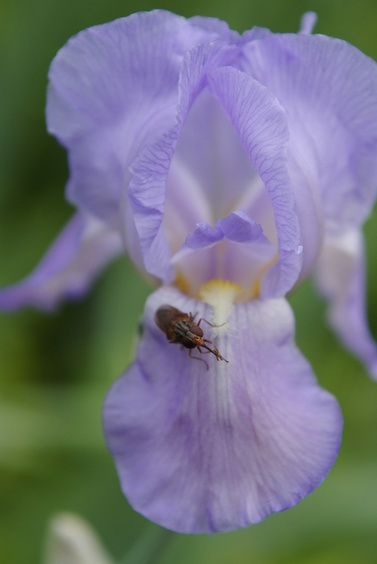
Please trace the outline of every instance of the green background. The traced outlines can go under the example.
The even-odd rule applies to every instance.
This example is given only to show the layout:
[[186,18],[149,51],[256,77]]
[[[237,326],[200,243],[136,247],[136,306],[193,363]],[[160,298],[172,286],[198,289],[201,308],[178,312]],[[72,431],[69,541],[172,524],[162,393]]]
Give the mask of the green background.
[[[132,510],[122,495],[111,458],[106,449],[101,428],[101,406],[108,387],[133,359],[137,326],[149,288],[124,257],[112,265],[98,282],[89,297],[77,304],[67,304],[51,316],[30,310],[0,315],[0,561],[9,564],[40,563],[49,519],[61,511],[78,512],[94,526],[110,552],[118,559],[134,548],[127,562],[164,564],[187,563],[326,564],[377,563],[377,385],[370,380],[362,366],[338,345],[324,321],[324,306],[307,280],[291,298],[297,321],[297,342],[312,364],[322,385],[338,396],[345,418],[344,438],[339,458],[326,482],[298,506],[247,529],[216,536],[192,536],[167,533]],[[14,282],[29,272],[73,211],[63,198],[68,171],[65,152],[45,131],[44,114],[46,78],[50,60],[70,36],[83,28],[141,10],[164,8],[186,16],[197,14],[220,17],[240,32],[257,24],[278,31],[297,31],[302,12],[314,9],[320,17],[315,31],[348,40],[377,60],[377,4],[374,0],[298,1],[279,0],[231,1],[155,1],[55,0],[0,0],[0,286]],[[377,336],[377,236],[377,217],[374,211],[365,226],[368,258],[368,311],[372,333]],[[148,556],[150,534],[160,546]]]

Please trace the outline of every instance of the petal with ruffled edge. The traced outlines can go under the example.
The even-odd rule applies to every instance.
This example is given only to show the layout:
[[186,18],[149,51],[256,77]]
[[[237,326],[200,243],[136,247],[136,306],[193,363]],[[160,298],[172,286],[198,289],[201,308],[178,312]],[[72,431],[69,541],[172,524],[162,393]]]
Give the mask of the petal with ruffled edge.
[[206,303],[193,300],[173,289],[165,287],[154,293],[147,302],[143,337],[139,347],[137,361],[111,388],[104,407],[104,428],[109,448],[114,457],[123,490],[135,509],[150,519],[168,528],[184,533],[198,533],[227,531],[258,522],[274,512],[281,511],[295,505],[323,481],[335,461],[341,441],[342,417],[336,400],[318,386],[310,366],[297,349],[293,341],[294,324],[293,313],[284,299],[241,303],[222,311],[224,326],[211,329],[202,323],[206,338],[213,340],[229,364],[210,355],[205,357],[208,366],[194,358],[189,358],[187,349],[169,343],[154,321],[155,312],[163,303],[171,304],[185,312],[195,312],[209,321],[222,322]]
[[[119,228],[121,198],[123,189],[127,186],[130,178],[128,168],[137,153],[146,144],[153,142],[175,124],[179,73],[184,55],[197,44],[215,39],[219,33],[227,35],[227,24],[209,19],[207,31],[204,26],[163,10],[157,10],[149,13],[143,12],[87,29],[70,39],[58,53],[50,67],[47,112],[48,129],[69,150],[70,178],[67,187],[67,197],[71,202],[114,227]],[[133,221],[128,220],[125,228],[126,232],[125,243],[130,255],[140,267],[140,257],[132,243],[135,238]],[[122,203],[128,215],[128,201],[125,197]]]
[[244,69],[276,96],[286,111],[289,133],[288,158],[300,224],[304,249],[304,269],[306,274],[314,266],[321,243],[323,228],[320,223],[325,220],[324,230],[328,233],[337,235],[347,229],[359,227],[369,213],[376,196],[377,184],[377,64],[347,42],[327,37],[303,33],[298,35],[292,34],[271,34],[258,41],[251,42],[244,47],[245,56],[248,62]]
[[0,309],[12,311],[27,306],[31,306],[47,310],[54,310],[64,298],[79,299],[84,295],[101,270],[116,256],[122,252],[122,243],[118,233],[110,230],[101,222],[87,214],[77,213],[66,226],[34,271],[26,278],[18,283],[4,288],[0,292]]
[[[131,166],[131,178],[128,189],[128,195],[146,269],[149,273],[162,279],[163,283],[171,283],[175,277],[175,273],[171,263],[171,247],[166,235],[166,226],[163,222],[165,209],[167,181],[171,165],[184,124],[193,103],[206,86],[206,77],[209,69],[226,64],[234,57],[235,47],[219,40],[203,44],[188,52],[181,67],[179,82],[179,97],[177,107],[177,123],[155,142],[145,146],[138,154]],[[198,221],[204,218],[198,214],[205,213],[205,204],[199,190],[196,190],[191,199],[192,206],[196,207],[196,199],[197,205]],[[186,200],[182,198],[182,207]],[[191,210],[188,215],[194,215]],[[196,133],[200,136],[200,130]]]
[[[277,100],[267,89],[245,74],[226,66],[238,56],[234,46],[213,42],[190,51],[185,59],[180,78],[180,98],[178,124],[156,144],[145,149],[133,163],[129,192],[135,221],[147,270],[170,284],[174,278],[174,271],[171,267],[169,247],[165,231],[168,220],[162,221],[165,208],[166,182],[173,157],[191,107],[206,86],[210,87],[211,93],[220,103],[232,122],[240,142],[255,170],[250,176],[252,182],[258,174],[263,181],[273,208],[279,247],[279,260],[264,279],[262,291],[263,296],[283,296],[297,280],[302,265],[299,227],[295,209],[294,196],[287,169],[286,150],[288,131],[284,111]],[[229,194],[234,193],[231,182],[227,187]],[[200,205],[197,213],[203,213],[204,206]],[[198,217],[199,220],[209,221],[207,217]],[[210,203],[218,207],[215,198]],[[227,154],[223,154],[224,160],[231,157]],[[196,134],[200,137],[200,128]]]
[[362,360],[373,377],[377,379],[377,347],[369,332],[366,314],[365,295],[366,291],[365,278],[364,242],[362,233],[358,230],[352,230],[339,237],[328,237],[325,241],[323,250],[316,269],[316,279],[320,292],[329,300],[329,308],[328,317],[331,325],[347,348]]

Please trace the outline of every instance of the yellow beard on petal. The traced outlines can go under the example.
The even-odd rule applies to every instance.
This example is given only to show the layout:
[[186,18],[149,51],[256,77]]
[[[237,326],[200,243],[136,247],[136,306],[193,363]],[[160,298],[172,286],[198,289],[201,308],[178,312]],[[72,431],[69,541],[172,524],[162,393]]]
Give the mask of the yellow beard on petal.
[[[220,325],[226,322],[236,302],[244,301],[247,293],[246,290],[239,285],[226,280],[217,279],[213,279],[203,285],[200,289],[198,295],[199,299],[207,303],[212,307],[213,315],[212,322],[216,325]],[[216,333],[220,333],[226,328],[219,327]]]
[[177,269],[176,278],[174,284],[182,293],[187,295],[191,295],[191,290],[190,285],[188,281],[183,274],[181,270]]

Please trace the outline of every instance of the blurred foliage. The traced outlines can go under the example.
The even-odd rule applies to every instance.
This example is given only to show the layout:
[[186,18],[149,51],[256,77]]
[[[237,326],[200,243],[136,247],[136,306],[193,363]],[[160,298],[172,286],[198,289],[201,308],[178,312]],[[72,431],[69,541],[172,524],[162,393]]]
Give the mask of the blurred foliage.
[[[321,384],[339,397],[345,418],[344,440],[339,458],[327,481],[295,508],[248,529],[214,537],[168,534],[133,511],[121,494],[111,457],[107,452],[101,428],[101,406],[108,387],[133,359],[137,326],[149,288],[125,258],[113,264],[95,286],[94,291],[81,304],[67,304],[52,317],[30,310],[0,317],[0,559],[4,563],[31,564],[40,562],[47,523],[56,512],[64,510],[79,512],[96,528],[106,546],[118,558],[132,548],[128,562],[145,562],[144,534],[162,538],[150,562],[158,564],[192,563],[325,564],[373,563],[377,561],[377,388],[357,361],[339,346],[324,322],[325,307],[306,281],[290,299],[297,315],[297,342],[314,367]],[[0,286],[18,280],[31,269],[72,212],[63,195],[68,172],[65,153],[45,131],[44,110],[48,66],[55,53],[71,35],[88,26],[141,10],[164,8],[188,16],[196,14],[218,16],[240,31],[256,24],[277,31],[296,31],[303,11],[315,9],[320,17],[315,31],[347,39],[372,57],[377,58],[376,22],[377,4],[372,0],[312,0],[263,0],[227,2],[223,0],[156,1],[50,0],[1,0],[0,9],[0,124]],[[375,212],[366,225],[368,260],[368,308],[373,335],[377,335],[377,266],[377,220]]]

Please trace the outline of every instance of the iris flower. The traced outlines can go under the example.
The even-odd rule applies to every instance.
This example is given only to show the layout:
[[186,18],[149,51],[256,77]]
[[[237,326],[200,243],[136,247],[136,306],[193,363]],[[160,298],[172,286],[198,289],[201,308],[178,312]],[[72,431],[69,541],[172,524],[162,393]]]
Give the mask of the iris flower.
[[[276,34],[258,27],[239,35],[218,19],[197,17],[186,19],[162,10],[137,14],[85,30],[74,37],[59,51],[50,68],[47,107],[48,129],[68,151],[70,174],[66,195],[78,211],[33,273],[19,284],[1,290],[0,307],[10,310],[29,305],[51,310],[67,297],[82,297],[105,264],[124,251],[157,287],[146,303],[142,334],[135,361],[111,388],[104,405],[104,431],[126,496],[137,511],[167,528],[186,533],[220,532],[250,525],[298,503],[324,480],[334,463],[341,443],[342,416],[336,399],[318,386],[312,369],[294,342],[294,317],[285,295],[313,272],[320,291],[328,301],[330,322],[344,344],[377,376],[377,352],[366,323],[362,224],[371,210],[377,190],[377,64],[345,41],[311,33],[316,16],[305,14],[299,34]],[[176,308],[199,323],[208,346],[228,362],[202,348],[191,350],[173,343],[155,322],[156,312],[164,305]],[[173,315],[170,328],[175,336]]]

